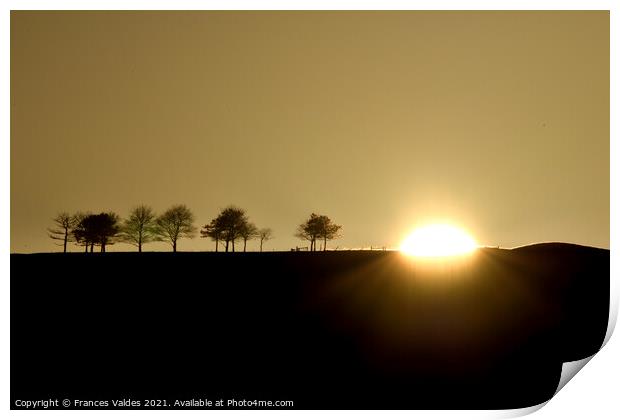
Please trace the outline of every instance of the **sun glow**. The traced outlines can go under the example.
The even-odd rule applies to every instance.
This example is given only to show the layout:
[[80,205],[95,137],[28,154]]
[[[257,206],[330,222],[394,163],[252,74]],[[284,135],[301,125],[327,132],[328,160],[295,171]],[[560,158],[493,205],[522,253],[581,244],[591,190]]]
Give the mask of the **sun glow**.
[[400,249],[404,254],[420,257],[440,257],[460,255],[472,252],[477,246],[476,241],[465,231],[457,227],[446,224],[434,224],[421,227],[412,232],[401,244]]

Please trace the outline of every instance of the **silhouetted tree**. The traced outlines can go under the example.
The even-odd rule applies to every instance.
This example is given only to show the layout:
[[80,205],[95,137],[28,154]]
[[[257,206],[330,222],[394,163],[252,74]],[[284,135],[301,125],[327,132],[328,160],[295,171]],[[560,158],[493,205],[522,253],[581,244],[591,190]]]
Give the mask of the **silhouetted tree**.
[[138,247],[138,252],[142,252],[142,245],[149,242],[162,240],[159,227],[156,222],[156,215],[150,206],[140,205],[131,210],[129,218],[124,221],[121,227],[121,231],[119,235],[119,239],[124,242],[134,245]]
[[308,219],[303,223],[299,225],[295,236],[301,239],[310,241],[310,251],[314,251],[317,237],[319,237],[319,215],[312,213]]
[[318,238],[322,238],[324,242],[323,250],[326,250],[327,241],[339,237],[339,233],[341,226],[335,224],[326,216],[313,213],[304,223],[300,224],[295,235],[298,238],[310,241],[310,251],[316,251],[316,241]]
[[258,237],[260,240],[260,252],[262,252],[263,248],[263,242],[273,239],[273,234],[272,229],[268,228],[263,228],[258,231]]
[[172,207],[156,219],[156,223],[163,238],[171,244],[174,252],[176,252],[178,239],[185,237],[186,238],[192,238],[195,236],[196,228],[193,224],[194,222],[194,217],[191,211],[184,205],[177,205]]
[[51,239],[56,240],[62,241],[63,253],[67,253],[67,243],[74,240],[72,233],[72,231],[75,225],[76,221],[74,217],[65,212],[61,212],[53,220],[56,226],[52,228],[48,228],[48,234]]
[[323,238],[324,243],[323,246],[323,251],[327,251],[326,250],[327,241],[335,239],[339,237],[339,232],[342,226],[334,224],[328,216],[321,215],[317,221],[318,235],[319,238]]
[[107,245],[113,245],[114,241],[120,230],[120,225],[119,227],[120,217],[116,214],[111,212],[109,213],[102,213],[95,216],[97,223],[97,228],[98,242],[100,246],[100,251],[105,253]]
[[93,248],[96,244],[100,245],[100,252],[106,252],[106,246],[113,244],[114,239],[120,231],[119,223],[120,217],[111,211],[110,213],[91,214],[79,216],[79,221],[74,229],[73,233],[76,239],[87,247],[90,246],[90,251],[93,252]]
[[229,244],[232,244],[232,251],[235,252],[235,241],[241,237],[241,232],[243,228],[248,222],[245,210],[235,206],[228,206],[222,210],[215,220],[215,225],[218,228],[221,235],[221,239],[225,242],[225,252],[228,252],[229,248]]
[[86,213],[82,213],[78,212],[73,216],[74,220],[74,224],[72,232],[72,236],[74,237],[76,244],[80,246],[84,246],[84,252],[87,253],[90,247],[91,253],[93,246],[94,242],[91,241],[95,239],[89,237],[89,232],[88,232],[84,223],[85,218],[91,214]]
[[243,239],[244,243],[243,248],[243,252],[246,252],[247,241],[257,237],[258,229],[253,223],[246,221],[240,228],[239,232],[239,236]]
[[222,241],[223,235],[223,229],[220,225],[219,219],[214,219],[208,224],[203,226],[203,227],[200,231],[201,237],[206,238],[210,238],[215,241],[216,247],[215,251],[218,252],[219,246],[219,242]]

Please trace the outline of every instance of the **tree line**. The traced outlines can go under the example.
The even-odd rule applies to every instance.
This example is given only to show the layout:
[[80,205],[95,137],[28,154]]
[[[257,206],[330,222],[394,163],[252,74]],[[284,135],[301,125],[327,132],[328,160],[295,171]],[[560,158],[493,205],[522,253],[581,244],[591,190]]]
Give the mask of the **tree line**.
[[[158,216],[148,205],[140,205],[133,208],[125,220],[114,212],[88,213],[75,213],[61,212],[53,220],[54,226],[48,229],[48,236],[63,247],[63,252],[67,253],[67,245],[71,243],[84,248],[84,252],[94,252],[95,247],[99,247],[99,252],[106,252],[107,247],[117,242],[127,243],[136,247],[138,252],[142,252],[144,244],[152,242],[166,242],[170,244],[173,252],[177,252],[177,242],[183,238],[194,238],[199,231],[201,237],[211,239],[215,244],[215,251],[218,252],[221,246],[225,252],[235,252],[235,244],[242,242],[245,253],[248,241],[256,240],[260,242],[260,252],[263,252],[263,244],[274,238],[272,228],[259,228],[250,221],[245,210],[235,206],[227,206],[209,223],[205,225],[199,230],[195,227],[195,217],[186,205],[174,205]],[[309,218],[299,225],[294,236],[310,242],[309,250],[316,251],[316,241],[323,241],[323,251],[327,250],[327,241],[335,239],[340,236],[341,226],[333,223],[329,217],[312,213]]]

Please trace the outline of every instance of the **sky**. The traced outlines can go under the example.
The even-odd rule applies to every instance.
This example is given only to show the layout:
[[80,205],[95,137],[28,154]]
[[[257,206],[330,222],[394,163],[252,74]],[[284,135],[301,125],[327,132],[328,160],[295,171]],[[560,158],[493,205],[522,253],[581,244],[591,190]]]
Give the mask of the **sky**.
[[[558,241],[609,248],[609,98],[609,13],[604,11],[564,12],[403,12],[11,12],[11,90],[10,105],[11,137],[11,252],[45,252],[62,250],[45,233],[58,211],[113,211],[126,217],[133,206],[146,203],[161,213],[174,204],[186,204],[195,214],[197,227],[209,222],[227,204],[242,206],[256,226],[273,228],[275,238],[264,247],[281,251],[305,244],[293,236],[297,226],[313,212],[325,214],[342,227],[342,237],[329,245],[338,248],[396,247],[414,227],[437,221],[451,222],[469,231],[481,245],[512,247],[535,242]],[[179,251],[214,250],[211,240],[197,238],[179,240]],[[144,250],[168,250],[166,244],[146,244]],[[129,245],[115,244],[108,251],[134,249]]]

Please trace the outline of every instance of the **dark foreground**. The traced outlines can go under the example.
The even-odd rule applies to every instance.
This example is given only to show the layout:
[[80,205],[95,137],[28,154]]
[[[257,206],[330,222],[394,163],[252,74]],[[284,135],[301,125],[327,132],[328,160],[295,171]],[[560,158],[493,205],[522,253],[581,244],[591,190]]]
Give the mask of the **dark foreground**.
[[[484,249],[469,258],[441,264],[417,263],[395,252],[258,253],[141,253],[11,255],[11,405],[15,408],[24,401],[47,400],[68,400],[72,409],[81,401],[97,401],[100,408],[126,408],[130,398],[136,408],[181,408],[176,400],[191,408],[239,408],[228,401],[233,399],[251,409],[254,401],[293,401],[293,409],[469,409],[519,408],[538,404],[554,396],[563,362],[589,357],[601,347],[606,330],[609,305],[609,251],[563,244],[543,244],[514,250]],[[125,406],[112,403],[123,399]]]

